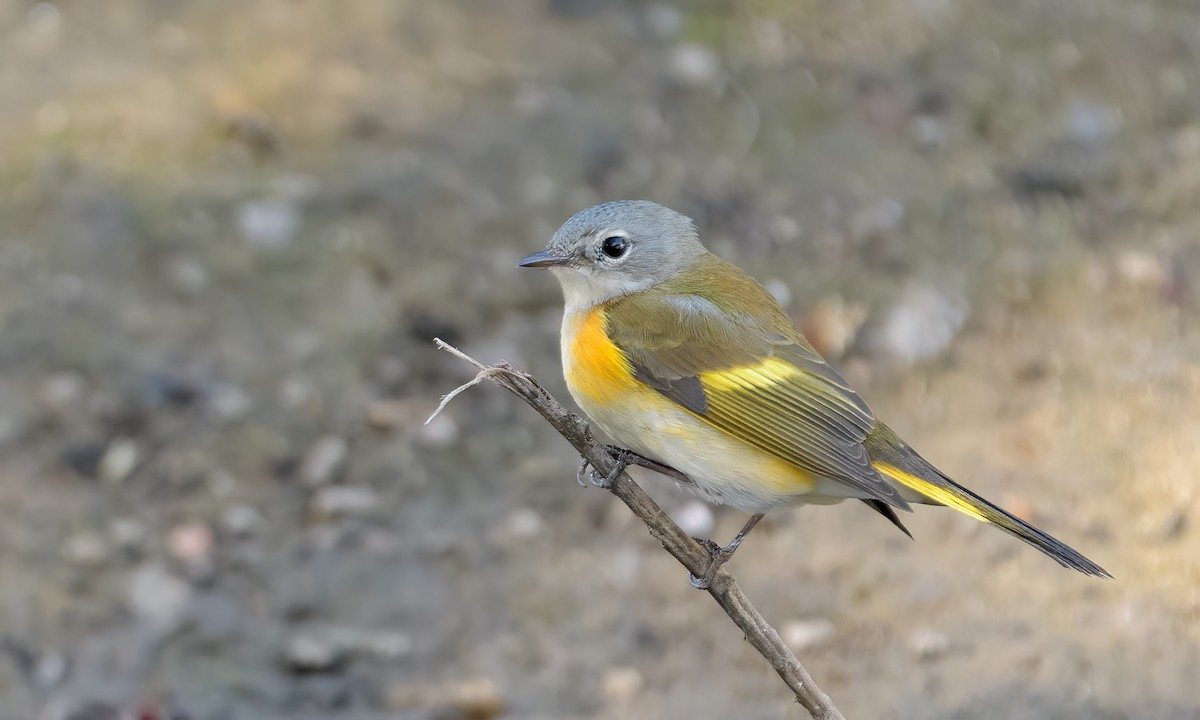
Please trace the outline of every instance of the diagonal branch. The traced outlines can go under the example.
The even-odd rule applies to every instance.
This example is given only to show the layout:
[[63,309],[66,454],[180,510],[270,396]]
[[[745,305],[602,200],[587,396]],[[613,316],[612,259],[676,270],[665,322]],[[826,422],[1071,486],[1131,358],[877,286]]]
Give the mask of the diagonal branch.
[[[815,720],[845,720],[832,701],[817,685],[776,631],[751,603],[731,576],[719,570],[707,591],[744,633],[746,638],[771,665]],[[480,371],[476,378],[446,395],[434,416],[457,394],[486,379],[515,394],[540,413],[601,476],[607,476],[617,463],[608,450],[594,438],[588,425],[580,416],[567,410],[530,375],[516,370],[504,362],[491,366],[486,366],[439,339],[434,339],[438,347],[474,365]],[[700,577],[708,567],[711,557],[708,551],[682,530],[628,474],[622,473],[612,484],[610,490],[645,523],[652,536],[694,576]]]

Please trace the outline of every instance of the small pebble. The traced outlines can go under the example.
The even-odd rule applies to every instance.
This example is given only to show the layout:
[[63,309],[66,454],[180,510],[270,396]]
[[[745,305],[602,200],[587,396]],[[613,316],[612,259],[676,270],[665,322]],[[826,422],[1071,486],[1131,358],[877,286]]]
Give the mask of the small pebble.
[[220,469],[216,469],[206,475],[205,482],[209,490],[214,497],[221,498],[229,496],[237,486],[237,480],[230,472]]
[[914,284],[901,294],[886,312],[881,321],[872,326],[868,344],[872,349],[907,363],[913,363],[933,358],[945,351],[966,322],[970,305],[961,294],[929,285]]
[[190,568],[203,568],[211,566],[214,546],[214,537],[212,531],[207,525],[200,523],[192,523],[177,526],[170,531],[167,538],[167,549],[171,556]]
[[910,635],[909,642],[910,649],[917,658],[923,660],[935,659],[944,655],[950,648],[950,639],[942,633],[928,628],[919,628]]
[[697,87],[712,86],[718,81],[721,69],[720,60],[714,51],[700,44],[687,42],[677,45],[672,51],[668,61],[668,68],[672,79],[682,84]]
[[1068,109],[1064,124],[1067,136],[1080,143],[1099,143],[1110,139],[1121,128],[1123,117],[1119,108],[1087,102],[1074,102]]
[[641,555],[635,547],[629,546],[610,552],[610,557],[608,569],[608,577],[619,587],[632,587],[637,581],[641,564]]
[[799,651],[815,647],[826,643],[836,635],[836,628],[832,621],[825,618],[814,618],[802,620],[792,620],[783,625],[781,634],[783,641],[794,650]]
[[253,534],[261,524],[262,518],[257,509],[252,506],[244,504],[238,504],[227,507],[222,515],[222,527],[232,536],[236,538],[244,538]]
[[428,444],[437,447],[445,447],[451,445],[458,439],[459,433],[458,425],[448,413],[442,412],[427,425],[421,427],[421,437]]
[[127,552],[139,550],[143,547],[147,534],[145,526],[138,520],[131,518],[119,518],[112,521],[109,528],[109,535],[113,543],[117,548]]
[[684,532],[693,537],[707,538],[712,535],[715,525],[715,516],[708,504],[698,500],[689,500],[672,513],[672,517]]
[[43,690],[52,688],[60,684],[66,679],[70,666],[69,660],[63,654],[51,651],[44,654],[39,658],[33,672],[33,679],[37,686]]
[[498,525],[493,534],[493,539],[502,542],[520,542],[529,540],[543,533],[545,527],[540,515],[534,510],[530,508],[520,508],[510,513],[508,517]]
[[827,358],[837,359],[841,357],[849,350],[868,315],[866,307],[859,303],[848,303],[838,295],[821,300],[801,321],[801,328],[817,350]]
[[189,610],[193,592],[187,582],[171,574],[158,565],[147,565],[140,568],[133,573],[127,589],[126,602],[131,613],[160,632],[167,633],[179,627],[186,617]]
[[331,481],[341,468],[348,454],[348,443],[340,436],[329,434],[321,437],[313,444],[303,458],[300,469],[300,477],[304,484],[310,487],[323,485]]
[[100,478],[109,483],[118,483],[126,479],[137,466],[140,458],[140,451],[135,441],[127,438],[122,438],[113,441],[108,447],[100,461],[98,469]]
[[332,486],[320,489],[313,498],[312,507],[317,514],[327,517],[338,517],[360,515],[370,512],[378,505],[378,499],[376,493],[369,488],[344,486]]
[[641,689],[644,683],[642,676],[636,669],[627,667],[611,669],[605,672],[602,683],[604,695],[609,702],[616,704],[626,703],[634,698]]
[[238,420],[246,416],[252,408],[253,402],[247,393],[236,385],[219,383],[212,387],[207,398],[207,408],[210,415],[219,422],[230,422]]
[[346,659],[346,652],[335,643],[315,635],[297,635],[287,641],[282,652],[282,661],[286,668],[295,673],[321,673],[336,670]]
[[242,237],[252,249],[262,252],[275,252],[286,248],[291,242],[300,222],[300,215],[295,205],[284,200],[268,199],[258,201],[246,202],[239,207],[236,216],[236,224]]
[[1168,284],[1170,274],[1164,263],[1153,254],[1139,250],[1125,250],[1118,255],[1115,263],[1118,276],[1124,281],[1130,285],[1152,289],[1161,289]]
[[371,402],[367,409],[367,422],[373,428],[383,431],[392,430],[411,421],[412,415],[410,404],[399,400],[391,399],[379,399]]
[[792,296],[791,290],[785,282],[779,279],[769,279],[764,284],[764,286],[780,305],[786,308],[791,304]]
[[80,533],[67,539],[64,549],[64,553],[68,560],[77,566],[94,569],[103,565],[108,557],[108,548],[103,538],[97,535],[89,533]]
[[169,270],[171,282],[178,291],[187,295],[194,295],[206,289],[209,284],[209,274],[204,265],[197,261],[187,258],[177,258],[170,266]]
[[904,205],[896,199],[890,198],[884,198],[870,204],[860,210],[851,221],[851,234],[859,240],[884,235],[898,228],[904,220],[906,214]]
[[492,680],[481,678],[456,684],[449,687],[446,693],[447,703],[473,720],[490,720],[503,714],[506,707],[505,700]]
[[299,409],[311,404],[318,395],[318,390],[312,382],[303,376],[292,376],[284,379],[280,382],[278,392],[279,402],[282,407],[289,410]]
[[38,396],[41,403],[47,410],[58,413],[68,411],[76,407],[82,398],[86,387],[86,382],[83,377],[76,373],[66,372],[52,375],[43,380],[40,387]]

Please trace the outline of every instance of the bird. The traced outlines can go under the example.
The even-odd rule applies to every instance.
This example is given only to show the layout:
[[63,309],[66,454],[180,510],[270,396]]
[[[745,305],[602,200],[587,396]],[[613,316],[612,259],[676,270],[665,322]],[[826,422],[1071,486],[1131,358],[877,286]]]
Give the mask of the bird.
[[1068,545],[960,485],[930,463],[877,417],[867,403],[795,327],[778,301],[746,272],[706,249],[691,218],[645,199],[605,202],[576,213],[555,232],[545,249],[518,262],[522,268],[549,268],[560,284],[565,302],[560,339],[564,378],[576,405],[616,443],[618,467],[595,484],[608,485],[631,463],[676,470],[703,499],[747,512],[751,518],[727,546],[707,542],[712,560],[703,575],[690,577],[694,587],[709,588],[718,571],[768,511],[800,505],[828,505],[855,498],[864,502],[911,538],[898,513],[911,512],[913,504],[946,506],[996,527],[1040,550],[1058,563],[1091,576],[1112,577],[1106,570]]

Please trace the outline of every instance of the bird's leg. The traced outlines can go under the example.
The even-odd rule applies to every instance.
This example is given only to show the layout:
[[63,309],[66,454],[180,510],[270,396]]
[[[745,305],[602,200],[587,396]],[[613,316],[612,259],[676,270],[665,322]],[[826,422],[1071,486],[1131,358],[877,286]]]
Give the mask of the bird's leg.
[[[606,478],[599,478],[593,469],[590,478],[592,484],[604,488],[609,488],[623,470],[632,464],[649,469],[672,478],[679,482],[689,485],[693,484],[692,479],[680,471],[672,467],[645,457],[632,451],[613,445],[605,445],[605,449],[613,455],[621,468]],[[586,458],[582,458],[577,474],[577,482],[582,487],[586,487],[585,475],[591,464]]]
[[766,513],[756,513],[750,517],[746,523],[729,544],[723,547],[718,546],[715,542],[708,540],[702,542],[710,552],[711,559],[709,566],[701,577],[689,574],[689,582],[694,588],[704,590],[708,589],[720,568],[729,560],[745,538],[762,519]]

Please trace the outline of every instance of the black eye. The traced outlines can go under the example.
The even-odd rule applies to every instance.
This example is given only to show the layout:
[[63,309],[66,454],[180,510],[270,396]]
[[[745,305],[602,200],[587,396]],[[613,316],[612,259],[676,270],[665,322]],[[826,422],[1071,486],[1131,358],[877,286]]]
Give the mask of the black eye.
[[624,255],[628,247],[628,242],[625,237],[617,236],[612,236],[607,238],[602,242],[601,249],[604,254],[611,258],[618,258]]

